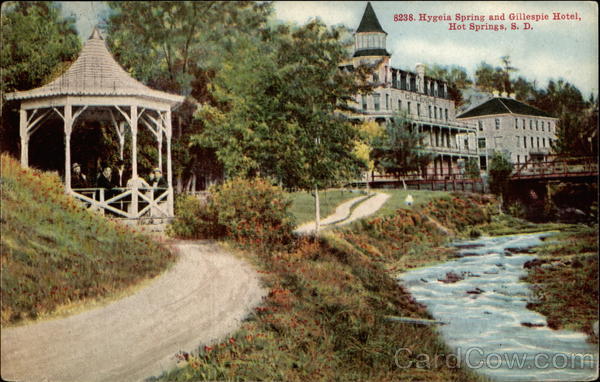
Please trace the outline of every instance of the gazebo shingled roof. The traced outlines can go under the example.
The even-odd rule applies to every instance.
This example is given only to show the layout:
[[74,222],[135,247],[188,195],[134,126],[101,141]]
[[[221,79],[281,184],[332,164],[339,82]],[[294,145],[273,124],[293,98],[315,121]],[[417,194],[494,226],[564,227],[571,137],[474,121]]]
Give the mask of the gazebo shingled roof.
[[116,61],[108,50],[106,44],[96,27],[83,47],[76,61],[70,66],[68,70],[55,80],[38,88],[5,94],[6,100],[19,100],[43,97],[70,95],[135,96],[166,101],[173,105],[183,102],[184,97],[152,89],[131,77]]

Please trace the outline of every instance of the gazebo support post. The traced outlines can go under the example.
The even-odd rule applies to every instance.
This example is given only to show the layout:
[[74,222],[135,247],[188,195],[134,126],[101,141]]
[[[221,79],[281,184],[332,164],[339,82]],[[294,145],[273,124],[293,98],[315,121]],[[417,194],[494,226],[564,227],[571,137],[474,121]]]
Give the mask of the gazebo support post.
[[157,129],[158,135],[157,133],[158,153],[158,166],[161,170],[162,172],[162,148],[163,134],[164,128],[162,120],[163,119],[159,117],[157,121]]
[[[137,166],[137,143],[138,121],[137,105],[132,105],[130,113],[130,124],[132,139],[132,154],[131,158],[132,166],[132,179],[136,179],[138,177]],[[138,190],[135,186],[132,190],[131,201],[132,205],[131,216],[129,216],[133,218],[137,218],[138,212]]]
[[166,111],[166,116],[165,120],[166,124],[167,151],[167,170],[168,190],[168,194],[167,198],[168,204],[168,212],[170,216],[174,216],[174,197],[173,193],[172,170],[171,143],[172,135],[172,130],[171,111],[170,109]]
[[73,122],[72,113],[72,105],[68,103],[64,106],[64,120],[65,142],[65,188],[67,192],[71,191],[71,153],[70,144],[72,129]]
[[21,107],[20,112],[20,128],[21,150],[21,165],[24,169],[28,167],[28,149],[29,135],[27,127],[27,111]]

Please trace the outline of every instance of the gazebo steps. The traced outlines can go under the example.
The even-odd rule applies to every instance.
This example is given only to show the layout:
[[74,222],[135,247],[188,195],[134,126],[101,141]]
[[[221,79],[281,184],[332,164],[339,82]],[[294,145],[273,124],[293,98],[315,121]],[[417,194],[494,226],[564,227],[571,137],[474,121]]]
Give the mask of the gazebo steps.
[[120,219],[126,224],[140,231],[150,233],[158,232],[159,233],[165,232],[168,225],[171,222],[172,218],[168,218],[151,218],[129,219]]

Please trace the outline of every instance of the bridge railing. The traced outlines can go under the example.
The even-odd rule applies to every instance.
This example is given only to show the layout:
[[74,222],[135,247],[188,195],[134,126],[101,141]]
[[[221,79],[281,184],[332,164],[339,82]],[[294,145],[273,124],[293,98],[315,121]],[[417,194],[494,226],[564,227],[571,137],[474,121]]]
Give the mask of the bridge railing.
[[549,161],[528,161],[518,166],[512,176],[513,179],[529,178],[562,177],[592,175],[598,175],[598,163],[596,158],[592,157],[574,157],[570,158],[559,158]]

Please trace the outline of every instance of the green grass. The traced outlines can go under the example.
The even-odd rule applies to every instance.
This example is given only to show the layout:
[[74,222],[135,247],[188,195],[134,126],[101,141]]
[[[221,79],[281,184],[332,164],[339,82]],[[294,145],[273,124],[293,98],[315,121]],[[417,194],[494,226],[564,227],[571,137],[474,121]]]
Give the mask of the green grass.
[[484,233],[490,236],[497,236],[524,233],[528,233],[548,231],[558,231],[572,227],[568,224],[556,223],[534,223],[506,214],[495,214],[489,223],[477,227]]
[[[288,211],[292,213],[296,220],[296,224],[299,225],[309,222],[314,221],[315,217],[315,199],[312,192],[301,191],[288,194],[293,202]],[[331,189],[319,192],[320,204],[320,214],[321,218],[325,218],[335,212],[336,207],[340,204],[348,200],[365,194],[362,192],[351,192],[345,189]]]
[[540,260],[549,262],[528,269],[528,274],[523,280],[532,284],[538,302],[528,304],[529,308],[542,314],[547,317],[549,327],[556,329],[571,329],[586,333],[590,342],[598,343],[598,337],[592,332],[592,324],[599,319],[598,310],[599,287],[598,264],[598,226],[590,226],[579,225],[566,228],[556,235],[550,238],[546,244],[535,249],[536,255]]
[[86,210],[74,199],[65,195],[60,179],[55,175],[33,170],[21,169],[18,163],[6,154],[1,156],[2,167],[1,180],[2,186],[1,247],[0,258],[2,270],[1,285],[2,300],[1,317],[2,326],[51,315],[63,307],[85,302],[94,303],[96,298],[109,297],[160,273],[173,262],[174,256],[164,247],[151,239],[115,222],[111,222]]
[[[399,209],[411,209],[418,208],[427,203],[433,199],[449,195],[449,192],[445,191],[412,190],[388,189],[378,189],[373,191],[386,193],[391,195],[391,196],[381,209],[376,214],[376,216],[383,216],[393,214]],[[413,196],[414,202],[413,206],[408,206],[404,203],[406,198],[409,194]]]

